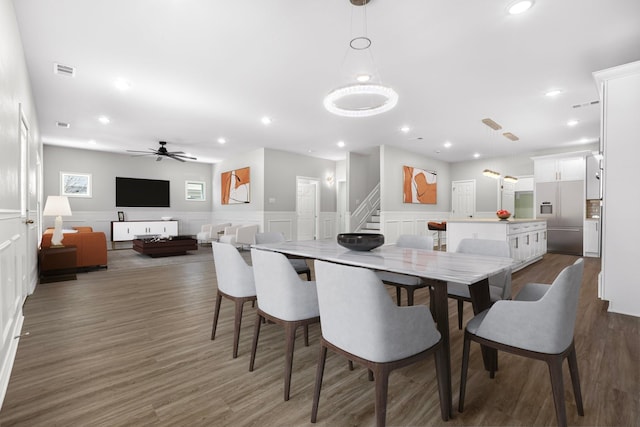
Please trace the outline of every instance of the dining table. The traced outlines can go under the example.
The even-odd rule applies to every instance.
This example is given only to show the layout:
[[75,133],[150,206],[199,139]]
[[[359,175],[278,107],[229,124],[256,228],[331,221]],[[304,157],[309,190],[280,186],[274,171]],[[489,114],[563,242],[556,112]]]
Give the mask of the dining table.
[[[433,316],[441,336],[446,357],[447,386],[446,384],[449,418],[452,414],[451,367],[447,282],[454,282],[468,285],[471,297],[474,314],[478,314],[490,306],[490,299],[488,277],[510,269],[514,260],[508,258],[400,247],[393,244],[387,244],[368,251],[360,251],[350,250],[341,246],[333,238],[320,240],[296,241],[251,245],[256,249],[277,252],[293,257],[321,260],[340,264],[396,273],[419,277],[433,289]],[[485,369],[490,370],[497,368],[497,352],[484,348],[482,352]]]

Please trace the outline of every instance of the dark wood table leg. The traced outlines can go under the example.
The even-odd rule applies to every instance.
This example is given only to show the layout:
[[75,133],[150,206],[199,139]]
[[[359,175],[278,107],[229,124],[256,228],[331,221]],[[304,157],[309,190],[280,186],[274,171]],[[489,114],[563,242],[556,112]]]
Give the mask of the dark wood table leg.
[[[474,315],[478,314],[491,306],[488,279],[486,279],[471,285],[469,287],[472,303]],[[482,346],[481,347],[484,365],[485,369],[491,372],[491,378],[498,367],[498,361],[497,350]]]
[[449,418],[452,418],[452,397],[451,374],[451,355],[449,329],[449,323],[447,285],[445,281],[428,280],[432,286],[435,305],[435,320],[437,324],[437,328],[441,334],[445,356],[445,363],[447,375],[446,394],[449,398],[447,403]]

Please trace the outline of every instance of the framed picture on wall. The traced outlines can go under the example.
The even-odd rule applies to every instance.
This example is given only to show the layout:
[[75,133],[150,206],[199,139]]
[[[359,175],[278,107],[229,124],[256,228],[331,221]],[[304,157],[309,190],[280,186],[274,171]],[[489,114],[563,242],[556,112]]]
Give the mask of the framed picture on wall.
[[64,172],[60,172],[60,195],[71,197],[92,197],[92,189],[91,174],[84,173]]
[[124,212],[122,211],[118,211],[118,221],[123,222],[124,220]]
[[250,203],[250,170],[249,166],[244,168],[238,169],[221,173],[221,204],[237,204]]
[[437,204],[437,176],[436,172],[407,166],[403,166],[403,203],[426,204]]

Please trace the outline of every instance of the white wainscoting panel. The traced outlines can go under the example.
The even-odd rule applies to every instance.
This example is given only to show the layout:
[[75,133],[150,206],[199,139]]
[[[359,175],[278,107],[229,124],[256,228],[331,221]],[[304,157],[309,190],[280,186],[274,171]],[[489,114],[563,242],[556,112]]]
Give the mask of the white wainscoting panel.
[[[445,221],[449,218],[450,212],[413,212],[391,211],[380,211],[381,233],[385,235],[385,244],[391,244],[395,243],[401,234],[426,235],[431,235],[434,239],[434,244],[437,244],[437,232],[428,230],[427,225],[428,221],[434,221],[438,222]],[[443,235],[443,244],[447,238]]]
[[19,213],[11,213],[0,218],[0,358],[0,405],[4,398],[14,362],[19,340],[15,338],[20,335],[23,322],[22,306],[27,290],[23,288],[23,276],[29,269],[25,264],[27,257],[26,250],[23,246],[24,238],[23,234],[16,234],[14,230],[24,230],[25,228],[20,217]]

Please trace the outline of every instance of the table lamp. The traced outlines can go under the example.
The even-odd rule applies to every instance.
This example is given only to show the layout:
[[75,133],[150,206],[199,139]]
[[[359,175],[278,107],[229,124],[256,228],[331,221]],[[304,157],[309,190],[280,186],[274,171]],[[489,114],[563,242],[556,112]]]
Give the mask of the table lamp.
[[52,246],[62,246],[63,233],[62,232],[62,215],[68,216],[72,215],[69,202],[67,196],[48,196],[43,212],[43,216],[56,216],[55,221],[54,232],[51,239]]

